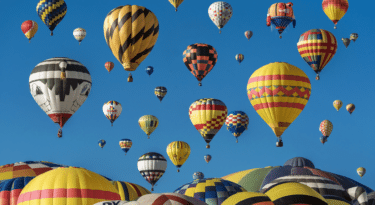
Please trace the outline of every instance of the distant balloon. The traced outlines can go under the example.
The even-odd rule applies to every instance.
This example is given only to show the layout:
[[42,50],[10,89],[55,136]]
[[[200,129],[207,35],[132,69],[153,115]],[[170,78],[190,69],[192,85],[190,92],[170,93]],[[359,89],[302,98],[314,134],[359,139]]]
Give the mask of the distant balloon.
[[41,19],[47,26],[50,30],[51,32],[51,36],[53,35],[53,31],[55,28],[62,20],[66,14],[67,10],[67,6],[64,0],[40,0],[38,4],[37,5],[36,10],[38,15]]
[[350,39],[348,38],[342,38],[343,43],[346,48],[348,47],[350,43]]
[[334,28],[335,29],[338,27],[336,26],[339,20],[344,16],[347,11],[349,6],[348,1],[349,0],[323,0],[322,5],[324,13],[328,16],[328,17],[334,24],[335,25]]
[[249,119],[247,114],[242,111],[232,111],[234,112],[230,112],[227,117],[225,123],[227,127],[227,130],[231,132],[236,138],[236,142],[238,142],[238,138],[247,128],[249,123]]
[[204,174],[201,172],[196,172],[193,174],[193,178],[194,180],[199,179],[204,179]]
[[86,30],[82,28],[77,28],[73,31],[73,35],[75,39],[79,42],[79,46],[80,45],[82,40],[86,37]]
[[132,146],[132,140],[128,139],[122,139],[119,141],[119,145],[121,149],[125,152],[125,156],[129,150]]
[[162,86],[159,86],[155,88],[154,93],[158,98],[160,101],[161,102],[163,98],[164,98],[167,93],[167,88]]
[[105,140],[100,140],[98,141],[99,147],[103,148],[105,146],[106,142]]
[[348,104],[346,107],[347,110],[351,115],[355,109],[355,105],[353,104]]
[[339,111],[339,110],[342,106],[343,104],[341,100],[335,100],[333,103],[334,108],[338,111]]
[[321,142],[324,144],[327,140],[329,136],[330,136],[333,129],[333,125],[329,120],[325,120],[321,122],[319,128],[319,132],[320,130],[323,135],[321,138]]
[[278,31],[280,36],[279,35],[280,40],[282,37],[281,35],[287,26],[292,22],[293,22],[293,28],[295,28],[296,22],[293,9],[293,7],[292,9],[293,3],[289,2],[290,3],[278,3],[272,4],[268,10],[267,17],[267,26],[271,26],[271,23],[275,26]]
[[114,67],[114,63],[112,62],[106,62],[105,65],[106,70],[110,73],[111,71]]
[[151,191],[155,191],[154,190],[153,188],[156,183],[163,175],[167,167],[167,160],[161,154],[153,152],[149,152],[141,156],[138,160],[137,166],[139,171],[144,178],[152,185],[152,187]]
[[250,40],[250,39],[253,35],[253,32],[249,30],[247,32],[246,30],[244,34],[247,39]]
[[365,174],[366,173],[366,169],[363,167],[359,167],[357,170],[357,174],[362,178]]
[[233,12],[233,10],[230,4],[227,3],[222,1],[218,1],[211,4],[208,10],[208,13],[210,18],[213,22],[219,29],[219,33],[221,33],[221,28],[223,28],[228,21],[229,21],[232,16]]
[[235,58],[239,63],[240,64],[244,59],[244,55],[242,54],[237,54],[235,57]]
[[171,142],[167,147],[166,151],[170,159],[174,165],[178,168],[177,170],[179,173],[179,168],[183,165],[188,158],[190,154],[190,147],[186,142],[180,141],[173,141],[175,142]]
[[358,34],[356,33],[352,33],[350,36],[350,40],[353,40],[354,43],[358,38]]
[[208,154],[204,156],[204,161],[205,159],[206,163],[209,163],[211,161],[212,157],[212,156]]
[[156,128],[157,128],[159,123],[158,118],[152,115],[144,115],[139,119],[138,123],[141,129],[148,135],[148,140],[150,135]]
[[29,40],[29,44],[30,42],[30,41],[34,36],[36,33],[38,29],[38,24],[34,21],[30,20],[26,20],[28,21],[23,22],[21,26],[21,29],[22,31]]
[[154,69],[152,66],[148,66],[146,69],[146,72],[149,76],[153,73]]
[[177,13],[177,9],[179,6],[184,0],[169,0],[169,1],[175,8],[175,10]]
[[113,122],[119,117],[122,111],[122,107],[120,103],[116,101],[109,101],[103,105],[103,112],[104,114],[111,123],[111,126],[113,126]]

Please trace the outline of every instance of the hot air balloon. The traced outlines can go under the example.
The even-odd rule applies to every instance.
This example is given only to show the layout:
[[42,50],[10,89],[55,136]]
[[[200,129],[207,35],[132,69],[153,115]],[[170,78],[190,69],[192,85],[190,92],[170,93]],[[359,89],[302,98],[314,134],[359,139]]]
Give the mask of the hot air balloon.
[[362,178],[365,174],[366,173],[366,169],[363,167],[359,167],[357,170],[357,174]]
[[229,21],[232,16],[233,12],[233,10],[230,4],[227,3],[222,1],[218,1],[211,4],[208,10],[208,13],[210,18],[213,22],[219,29],[219,33],[221,33],[221,28],[223,28],[228,21]]
[[166,87],[160,86],[159,86],[155,88],[154,92],[156,96],[157,96],[160,101],[161,102],[163,98],[164,98],[167,93],[167,91]]
[[297,45],[298,50],[301,56],[312,69],[317,73],[316,80],[319,80],[319,74],[327,64],[331,60],[335,54],[337,49],[337,41],[334,35],[328,31],[321,29],[312,29],[302,34]]
[[108,102],[104,104],[102,109],[104,114],[111,123],[111,126],[113,126],[113,122],[119,117],[122,111],[122,107],[120,103],[116,101],[108,101]]
[[328,120],[324,120],[320,123],[319,130],[324,135],[321,137],[321,141],[323,145],[327,140],[327,139],[330,135],[333,129],[333,124]]
[[79,42],[79,46],[80,45],[82,40],[86,37],[86,30],[82,28],[77,28],[73,31],[73,35],[75,39]]
[[59,129],[57,134],[58,138],[61,138],[62,136],[62,129],[61,128]]
[[[47,115],[51,118],[53,122],[58,124],[61,129],[69,119],[79,108],[86,100],[90,92],[92,83],[90,74],[86,67],[79,62],[68,58],[51,58],[40,63],[32,70],[29,79],[30,92],[36,102]],[[64,79],[60,78],[64,75]]]
[[358,34],[356,33],[352,33],[350,36],[350,40],[353,40],[354,43],[358,38]]
[[16,178],[5,180],[0,183],[0,201],[2,205],[16,205],[17,203],[18,198],[22,190],[34,177],[19,177],[17,178]]
[[171,142],[167,147],[166,151],[170,159],[174,165],[178,168],[177,171],[178,172],[179,172],[179,168],[183,165],[188,158],[190,154],[190,147],[186,142],[180,141],[173,141],[175,142]]
[[51,32],[51,36],[53,36],[53,31],[55,28],[62,20],[66,14],[67,10],[67,6],[64,0],[40,0],[36,7],[36,11],[38,15],[41,19],[47,26]]
[[222,204],[223,205],[245,205],[243,204],[252,205],[274,205],[274,204],[271,200],[266,194],[253,192],[239,192],[226,199]]
[[199,82],[199,86],[203,85],[202,84],[201,82],[206,75],[212,70],[215,65],[217,61],[217,57],[218,57],[216,50],[211,46],[207,44],[197,43],[195,44],[189,45],[187,48],[183,53],[183,61],[186,66],[191,73],[196,77]]
[[347,110],[351,115],[355,109],[355,105],[353,104],[348,104],[346,107]]
[[212,157],[212,156],[208,154],[204,156],[204,161],[205,159],[206,163],[209,163],[211,161]]
[[348,47],[350,43],[350,39],[348,38],[342,38],[343,43],[346,48]]
[[204,179],[204,174],[201,172],[194,172],[193,177],[194,180],[199,179]]
[[158,117],[156,117],[152,115],[144,115],[139,119],[138,123],[142,130],[148,135],[148,139],[150,139],[150,135],[158,126],[159,122],[157,118]]
[[227,117],[225,123],[227,127],[227,130],[231,132],[236,138],[236,142],[238,142],[238,137],[246,130],[249,123],[249,119],[247,115],[247,114],[242,111],[232,111],[234,112],[230,112]]
[[293,3],[289,2],[290,3],[278,3],[272,4],[268,10],[267,17],[267,26],[271,26],[271,24],[275,26],[278,31],[280,36],[279,37],[281,40],[282,36],[281,35],[287,26],[292,22],[293,22],[293,28],[295,28],[296,22],[293,9],[293,7],[292,9]]
[[175,8],[175,10],[177,13],[177,9],[179,6],[183,1],[184,0],[169,0],[169,1]]
[[121,200],[128,201],[133,201],[144,195],[149,194],[151,194],[151,192],[145,188],[139,185],[127,182],[121,181],[111,181],[111,182],[115,187],[119,194],[121,198]]
[[208,204],[203,202],[198,199],[184,195],[175,193],[164,193],[160,194],[149,194],[142,196],[135,201],[127,203],[129,205],[206,205]]
[[144,178],[152,185],[151,191],[155,191],[154,190],[153,188],[157,181],[161,178],[165,171],[167,167],[167,160],[161,154],[153,152],[149,152],[141,156],[138,160],[137,166],[139,171]]
[[103,140],[100,140],[98,141],[99,147],[103,148],[105,146],[106,142],[106,141],[102,139]]
[[153,73],[154,69],[152,66],[148,66],[146,69],[146,72],[149,76]]
[[31,39],[32,38],[33,38],[36,33],[38,29],[38,25],[35,21],[29,20],[22,22],[21,29],[22,31],[29,40],[29,44]]
[[159,31],[159,24],[157,19],[153,12],[144,7],[135,5],[128,5],[124,6],[120,6],[110,11],[106,16],[103,27],[105,39],[113,54],[122,65],[126,71],[135,71],[141,62],[146,58],[153,48],[158,37]]
[[341,100],[335,100],[333,103],[334,108],[338,111],[339,111],[339,110],[342,106],[343,104]]
[[209,144],[213,138],[220,129],[224,123],[227,115],[227,108],[225,104],[221,101],[216,99],[210,98],[205,98],[194,101],[189,108],[189,116],[192,123],[202,136],[207,144],[206,148],[210,148]]
[[128,139],[122,139],[119,141],[119,145],[121,149],[125,152],[125,156],[126,154],[132,146],[132,140]]
[[271,63],[260,68],[253,73],[249,79],[247,86],[247,95],[253,107],[261,117],[272,129],[278,139],[278,146],[281,146],[282,141],[281,137],[283,133],[288,127],[298,116],[302,111],[307,103],[311,94],[311,85],[308,77],[302,70],[290,64],[282,62],[274,62],[276,63]]
[[347,11],[349,6],[348,1],[349,0],[323,0],[322,5],[324,13],[328,16],[328,17],[334,24],[334,30],[335,28],[336,30],[338,21],[344,16]]
[[348,201],[340,197],[331,195],[323,195],[323,196],[326,200],[328,205],[350,205],[352,204]]
[[235,57],[235,58],[239,63],[240,64],[244,59],[244,55],[242,54],[237,54]]
[[253,32],[249,30],[247,32],[246,30],[244,34],[247,39],[250,40],[250,39],[253,35]]
[[109,61],[110,62],[106,62],[105,65],[106,70],[110,73],[111,71],[114,67],[114,63]]

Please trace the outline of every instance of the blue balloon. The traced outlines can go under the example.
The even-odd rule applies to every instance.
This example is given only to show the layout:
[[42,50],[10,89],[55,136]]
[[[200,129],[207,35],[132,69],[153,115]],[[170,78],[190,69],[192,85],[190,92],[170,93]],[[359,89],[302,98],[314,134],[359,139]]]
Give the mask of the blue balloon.
[[146,69],[146,72],[149,76],[153,73],[154,69],[152,66],[148,66]]

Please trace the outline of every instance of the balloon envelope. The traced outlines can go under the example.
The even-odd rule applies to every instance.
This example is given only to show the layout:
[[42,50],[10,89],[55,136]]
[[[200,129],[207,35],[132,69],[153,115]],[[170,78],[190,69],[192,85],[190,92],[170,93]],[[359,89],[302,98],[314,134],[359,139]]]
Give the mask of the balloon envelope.
[[86,30],[82,28],[77,28],[73,31],[73,35],[76,40],[80,43],[81,43],[81,42],[86,36]]
[[152,185],[152,187],[151,191],[153,191],[153,188],[156,183],[163,175],[167,167],[167,161],[164,157],[164,156],[158,153],[153,152],[149,152],[141,156],[138,160],[137,166],[139,171],[144,178]]
[[336,30],[336,26],[338,22],[346,13],[349,7],[348,0],[323,0],[322,5],[323,11],[334,24],[335,25],[334,27]]
[[339,111],[339,110],[342,106],[343,104],[341,100],[335,100],[333,103],[334,108],[338,111]]
[[181,141],[173,141],[175,142],[171,142],[167,147],[166,151],[170,159],[174,165],[178,168],[180,168],[185,162],[188,158],[191,150],[189,144],[185,142]]
[[36,33],[38,29],[38,24],[34,21],[30,20],[26,20],[28,21],[23,22],[21,26],[21,29],[22,31],[29,40],[30,43],[31,38],[33,38]]
[[232,16],[233,12],[233,10],[230,4],[227,3],[222,1],[218,1],[211,4],[208,10],[208,13],[210,18],[213,22],[219,29],[219,30],[224,27],[227,22],[229,21]]
[[108,101],[108,102],[104,104],[102,109],[104,114],[111,123],[113,126],[113,123],[120,115],[122,111],[122,107],[120,103],[116,101]]
[[49,29],[51,31],[51,35],[53,35],[53,31],[55,28],[62,20],[65,16],[67,11],[67,6],[64,0],[40,0],[36,7],[36,9],[37,13],[40,18]]

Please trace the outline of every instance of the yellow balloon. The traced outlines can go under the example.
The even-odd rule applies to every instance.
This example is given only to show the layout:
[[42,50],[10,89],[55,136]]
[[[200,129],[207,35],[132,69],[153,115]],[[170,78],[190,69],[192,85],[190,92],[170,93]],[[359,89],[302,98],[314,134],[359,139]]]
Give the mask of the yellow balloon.
[[357,170],[357,174],[362,178],[365,174],[366,173],[366,169],[363,167],[359,167]]
[[310,81],[306,74],[300,69],[290,64],[282,62],[274,62],[276,63],[271,63],[260,68],[253,73],[250,78],[247,85],[247,92],[249,100],[254,108],[261,117],[271,128],[279,139],[283,133],[288,127],[298,116],[304,108],[308,101],[311,94],[311,86]]
[[339,110],[342,106],[343,104],[341,100],[335,100],[333,103],[334,108],[338,111],[339,111]]
[[336,29],[336,25],[340,19],[344,16],[347,11],[349,6],[348,1],[349,0],[323,0],[322,5],[324,13],[328,16],[328,18],[335,24],[334,29]]
[[157,127],[159,123],[158,118],[152,115],[145,115],[140,118],[138,122],[141,128],[148,136],[149,139],[149,136]]
[[177,13],[177,9],[179,6],[183,1],[184,0],[169,0],[169,1],[175,8],[175,10]]
[[[188,158],[190,154],[190,147],[186,142],[180,141],[173,141],[175,142],[171,142],[167,147],[166,151],[170,159],[174,165],[178,168],[180,168],[185,162]],[[179,172],[179,169],[176,170]]]

